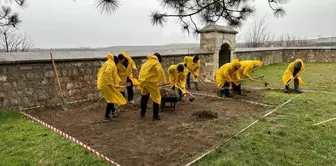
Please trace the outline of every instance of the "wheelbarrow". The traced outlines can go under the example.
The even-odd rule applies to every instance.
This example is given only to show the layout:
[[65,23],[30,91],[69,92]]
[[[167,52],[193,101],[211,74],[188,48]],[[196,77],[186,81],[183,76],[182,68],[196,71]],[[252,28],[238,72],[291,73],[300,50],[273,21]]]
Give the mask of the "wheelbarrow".
[[[174,97],[166,96],[162,96],[161,101],[161,110],[162,112],[164,108],[171,108],[172,111],[175,111],[176,106],[175,108],[177,101],[178,103],[179,97],[175,96]],[[167,103],[168,105],[165,104]]]

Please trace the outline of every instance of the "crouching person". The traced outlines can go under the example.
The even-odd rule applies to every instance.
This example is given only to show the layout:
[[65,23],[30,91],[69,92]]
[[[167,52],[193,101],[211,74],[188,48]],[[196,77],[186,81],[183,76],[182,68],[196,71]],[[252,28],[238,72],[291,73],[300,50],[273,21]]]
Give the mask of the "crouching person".
[[239,61],[239,60],[236,59],[231,62],[232,63],[227,63],[220,67],[218,71],[216,73],[216,84],[219,89],[222,96],[223,97],[230,97],[229,95],[230,87],[232,87],[233,92],[237,94],[241,94],[241,86],[239,81],[240,79],[238,71],[241,65]]
[[111,120],[111,119],[110,115],[112,111],[112,116],[115,117],[117,116],[114,104],[120,104],[118,105],[126,104],[126,100],[123,96],[119,91],[118,89],[120,80],[119,75],[118,77],[116,66],[112,54],[108,54],[108,59],[99,70],[97,76],[97,87],[99,91],[101,91],[107,104],[106,108],[105,117],[104,121],[107,122]]
[[283,83],[285,86],[285,93],[288,93],[289,91],[289,86],[292,80],[293,82],[294,80],[294,91],[297,92],[301,92],[299,89],[299,85],[300,85],[304,86],[305,84],[302,79],[301,76],[301,75],[304,70],[304,65],[302,60],[300,59],[296,59],[295,61],[290,63],[284,73],[282,79]]
[[167,72],[169,79],[170,86],[174,91],[176,87],[177,88],[178,88],[179,99],[181,99],[184,94],[186,94],[185,88],[186,82],[186,75],[187,75],[185,71],[185,65],[181,63],[181,64],[176,65],[172,65],[168,68]]
[[141,67],[138,80],[139,80],[142,98],[141,96],[141,118],[144,118],[146,111],[147,105],[149,98],[151,98],[153,102],[153,120],[160,120],[159,113],[159,106],[161,103],[161,96],[159,88],[159,84],[167,83],[166,82],[165,74],[161,65],[162,59],[160,53],[156,53],[152,56],[148,56],[146,61]]

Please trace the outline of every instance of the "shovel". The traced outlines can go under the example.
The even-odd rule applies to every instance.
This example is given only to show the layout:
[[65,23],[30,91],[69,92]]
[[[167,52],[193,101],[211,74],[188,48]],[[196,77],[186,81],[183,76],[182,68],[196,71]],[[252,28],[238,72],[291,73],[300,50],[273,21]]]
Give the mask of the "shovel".
[[[200,83],[201,81],[201,83],[205,88],[206,89],[208,90],[207,86],[205,84],[201,79],[197,78],[196,78]],[[191,69],[186,66],[188,70],[189,70],[192,75],[194,75],[195,78],[195,74],[190,70]]]
[[[197,98],[191,93],[185,89],[183,90],[187,92],[187,94],[191,95],[190,96],[189,101],[192,102]],[[177,99],[179,100],[183,97],[184,97],[185,94],[182,95],[182,96]],[[178,85],[176,86],[182,87],[180,84],[176,83],[174,83]]]
[[[112,85],[109,87],[116,88],[125,88],[132,85],[131,84],[130,82],[127,82],[125,86],[117,85],[113,85],[112,87]],[[97,102],[104,98],[104,96],[103,96],[99,98]]]
[[58,74],[55,63],[54,64],[54,60],[51,52],[50,51],[50,56],[52,61],[53,67],[56,77],[58,84],[62,99],[62,107],[64,111],[67,111],[69,107],[69,106],[65,101],[61,87],[60,80],[59,82]]

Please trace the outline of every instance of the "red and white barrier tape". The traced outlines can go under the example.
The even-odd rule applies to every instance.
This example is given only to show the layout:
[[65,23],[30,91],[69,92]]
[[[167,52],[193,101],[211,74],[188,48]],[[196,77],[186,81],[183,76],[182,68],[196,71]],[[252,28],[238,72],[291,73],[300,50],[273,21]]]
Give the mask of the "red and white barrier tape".
[[99,152],[87,145],[83,143],[71,136],[58,129],[53,126],[46,123],[24,112],[20,111],[20,113],[35,121],[48,128],[60,135],[71,141],[76,143],[85,148],[89,151],[95,154],[100,157],[101,157],[110,163],[116,166],[120,166],[119,164],[105,156]]

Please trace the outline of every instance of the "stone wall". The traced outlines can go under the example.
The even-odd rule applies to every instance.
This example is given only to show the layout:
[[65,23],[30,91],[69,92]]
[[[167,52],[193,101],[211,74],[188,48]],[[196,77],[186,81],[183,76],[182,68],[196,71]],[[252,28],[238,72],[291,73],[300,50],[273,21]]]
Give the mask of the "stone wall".
[[282,54],[283,54],[282,50],[260,50],[262,51],[256,50],[258,51],[236,51],[234,54],[234,56],[240,60],[261,60],[265,63],[263,64],[266,65],[282,62],[283,62],[283,58]]
[[302,48],[301,49],[297,48],[298,49],[283,49],[283,61],[285,62],[289,62],[293,59],[295,58],[299,58],[303,59],[304,62],[336,62],[336,48],[312,48],[308,49]]
[[234,52],[234,56],[240,59],[241,60],[253,59],[260,60],[260,59],[264,61],[265,65],[267,65],[282,62],[289,62],[293,60],[293,59],[300,58],[305,62],[336,62],[336,48],[313,47],[304,48],[302,47],[298,47],[296,48],[266,48],[244,49],[238,49]]
[[[0,110],[9,109],[24,109],[45,106],[53,106],[61,104],[60,94],[54,71],[53,70],[51,60],[36,60],[32,61],[0,62]],[[100,93],[97,91],[96,86],[97,72],[100,67],[106,60],[106,58],[95,58],[93,59],[71,59],[55,60],[56,66],[60,80],[65,99],[68,103],[72,102],[96,99],[100,97]],[[202,61],[201,73],[206,74],[213,74],[212,68],[207,66],[207,64],[212,64],[212,54],[199,54]],[[183,55],[163,56],[163,65],[164,69],[167,69],[169,65],[183,62]],[[133,57],[139,69],[142,63],[146,62],[146,57]]]
[[[32,60],[26,56],[22,56],[23,60],[2,60],[0,57],[0,109],[20,109],[43,106],[52,106],[61,104],[60,94],[57,83],[55,80],[55,74],[52,68],[51,60],[44,56],[40,61],[36,59]],[[106,57],[82,58],[71,58],[71,56],[64,59],[55,59],[56,64],[59,74],[62,89],[67,102],[71,102],[88,100],[100,98],[100,94],[96,89],[96,74],[101,65],[106,61]],[[301,58],[306,62],[336,62],[336,48],[268,48],[262,49],[258,48],[256,49],[236,49],[233,55],[241,60],[254,59],[262,59],[266,65],[282,62],[288,62],[295,58]],[[201,75],[214,76],[216,70],[215,65],[218,64],[216,54],[210,53],[197,53],[201,59]],[[165,70],[172,64],[183,62],[183,57],[188,54],[180,54],[178,55],[167,55],[163,56],[163,66]],[[146,61],[146,57],[142,56],[132,57],[136,63],[138,68]]]

